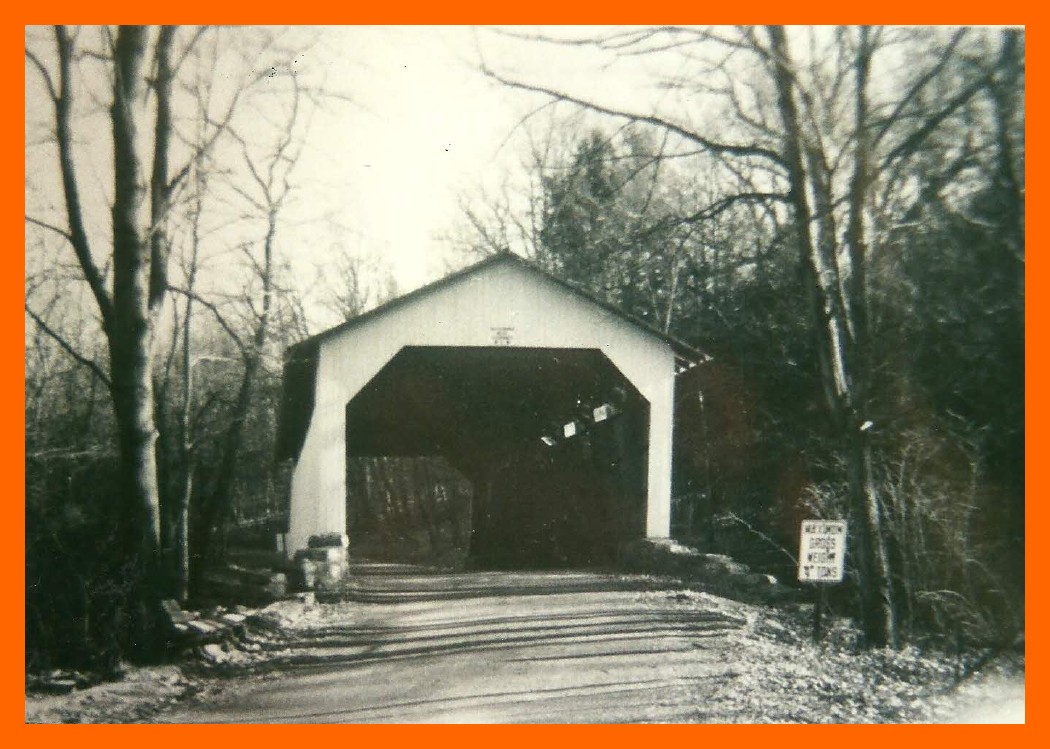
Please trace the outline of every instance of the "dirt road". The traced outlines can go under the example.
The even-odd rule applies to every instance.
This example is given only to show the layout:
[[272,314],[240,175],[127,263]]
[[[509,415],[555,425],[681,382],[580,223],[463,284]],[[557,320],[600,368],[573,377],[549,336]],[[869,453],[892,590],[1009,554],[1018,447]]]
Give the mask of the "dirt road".
[[807,606],[773,608],[742,603],[680,587],[660,588],[650,578],[585,573],[503,573],[427,574],[417,569],[379,565],[357,567],[349,600],[331,604],[277,603],[262,612],[273,634],[222,655],[231,671],[208,680],[199,695],[149,716],[149,722],[413,723],[858,722],[1024,721],[1024,662],[1001,682],[971,683],[965,692],[954,690],[952,660],[910,648],[900,651],[856,649],[854,631],[844,619],[817,645],[810,640]]
[[716,607],[683,607],[665,594],[641,593],[638,580],[584,573],[481,573],[454,575],[422,575],[396,568],[373,567],[367,576],[358,571],[355,604],[335,606],[323,620],[314,617],[285,655],[282,675],[236,681],[220,692],[207,695],[177,713],[159,716],[164,722],[357,722],[690,722],[703,719],[703,705],[694,701],[697,692],[713,695],[732,673],[734,656],[724,634],[745,624],[744,618]]

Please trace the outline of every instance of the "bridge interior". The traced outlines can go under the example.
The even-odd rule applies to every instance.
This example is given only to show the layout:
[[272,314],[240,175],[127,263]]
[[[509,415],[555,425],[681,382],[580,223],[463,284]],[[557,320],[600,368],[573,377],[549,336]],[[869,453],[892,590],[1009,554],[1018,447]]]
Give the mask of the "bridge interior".
[[473,483],[469,561],[475,568],[498,569],[585,566],[610,562],[619,544],[644,535],[649,404],[602,353],[595,349],[549,349],[496,347],[405,347],[346,406],[347,456],[443,456]]

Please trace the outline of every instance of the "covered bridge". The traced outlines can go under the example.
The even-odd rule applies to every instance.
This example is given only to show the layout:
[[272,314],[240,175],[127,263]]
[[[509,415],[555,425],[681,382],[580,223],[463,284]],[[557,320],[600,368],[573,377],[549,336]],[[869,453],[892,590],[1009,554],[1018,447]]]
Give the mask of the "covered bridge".
[[511,566],[528,561],[516,545],[522,535],[541,528],[560,543],[611,554],[620,543],[643,537],[667,537],[670,533],[672,436],[675,374],[705,358],[701,353],[556,278],[516,255],[505,253],[491,257],[293,346],[287,354],[278,456],[294,459],[286,544],[289,554],[306,546],[310,535],[347,532],[347,456],[443,456],[472,482],[474,489],[470,554],[480,565]]

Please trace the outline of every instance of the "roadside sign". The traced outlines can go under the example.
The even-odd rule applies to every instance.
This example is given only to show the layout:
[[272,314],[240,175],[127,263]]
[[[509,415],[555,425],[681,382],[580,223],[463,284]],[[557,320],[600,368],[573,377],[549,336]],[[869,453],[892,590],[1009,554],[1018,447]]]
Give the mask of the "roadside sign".
[[843,521],[806,520],[801,523],[801,536],[799,557],[798,578],[801,582],[838,583],[843,581],[846,544],[847,523]]

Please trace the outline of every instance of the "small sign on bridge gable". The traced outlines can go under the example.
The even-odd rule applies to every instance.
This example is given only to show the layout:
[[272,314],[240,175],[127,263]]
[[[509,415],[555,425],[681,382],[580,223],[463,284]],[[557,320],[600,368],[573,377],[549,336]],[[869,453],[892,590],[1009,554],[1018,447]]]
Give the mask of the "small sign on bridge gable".
[[847,523],[843,521],[806,520],[801,523],[801,536],[799,556],[798,579],[803,582],[838,583],[843,581],[846,546]]

